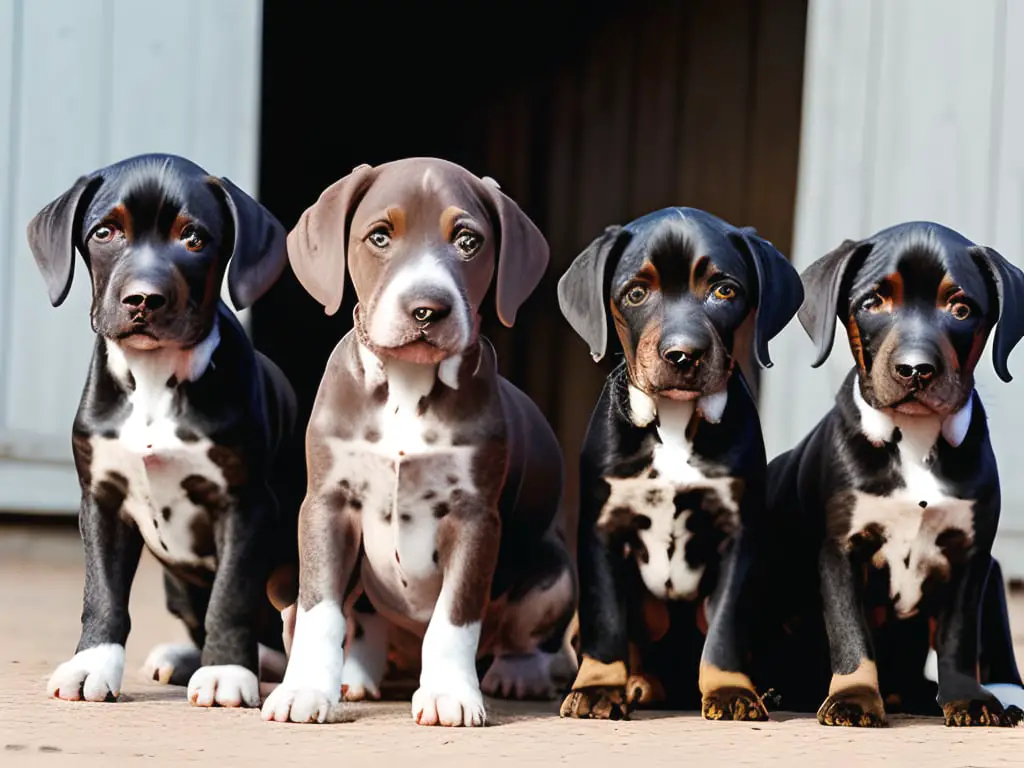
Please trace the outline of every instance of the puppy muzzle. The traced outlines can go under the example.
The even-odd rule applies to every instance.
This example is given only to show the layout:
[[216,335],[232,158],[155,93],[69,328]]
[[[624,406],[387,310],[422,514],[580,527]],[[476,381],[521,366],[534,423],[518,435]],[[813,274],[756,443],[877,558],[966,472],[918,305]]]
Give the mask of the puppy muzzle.
[[699,328],[683,331],[666,330],[658,341],[657,355],[638,355],[634,379],[647,394],[679,400],[691,400],[723,389],[730,372],[730,361],[721,346],[705,328]]
[[431,264],[427,268],[408,266],[382,287],[363,310],[357,307],[356,321],[361,338],[374,351],[413,362],[434,363],[461,353],[477,339],[479,319],[468,303],[463,290],[454,276],[440,265]]

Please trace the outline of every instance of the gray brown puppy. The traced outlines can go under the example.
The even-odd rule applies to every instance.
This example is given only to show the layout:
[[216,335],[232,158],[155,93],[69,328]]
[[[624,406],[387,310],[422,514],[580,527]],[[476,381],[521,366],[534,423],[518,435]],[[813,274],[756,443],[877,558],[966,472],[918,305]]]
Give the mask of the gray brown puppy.
[[[289,235],[289,259],[300,282],[332,315],[341,303],[346,263],[359,299],[352,329],[338,344],[327,365],[307,432],[308,492],[300,513],[300,586],[291,655],[283,684],[264,702],[265,719],[317,723],[329,719],[345,685],[348,698],[377,695],[385,668],[390,629],[422,636],[422,671],[411,709],[417,724],[483,725],[485,712],[476,662],[484,653],[496,656],[482,683],[485,691],[522,697],[551,695],[549,661],[558,650],[575,605],[575,579],[564,543],[557,535],[563,468],[561,452],[550,426],[530,399],[498,374],[493,347],[478,335],[479,310],[497,266],[496,305],[501,322],[510,327],[520,306],[540,281],[548,261],[548,247],[540,231],[496,183],[443,160],[416,157],[373,167],[362,165],[326,190]],[[360,627],[344,646],[349,615]]]

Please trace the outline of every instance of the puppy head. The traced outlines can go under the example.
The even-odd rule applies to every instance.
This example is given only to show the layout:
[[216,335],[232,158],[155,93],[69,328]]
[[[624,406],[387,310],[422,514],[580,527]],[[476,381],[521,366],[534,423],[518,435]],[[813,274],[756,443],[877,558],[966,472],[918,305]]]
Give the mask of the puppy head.
[[364,164],[326,190],[315,204],[306,210],[289,236],[288,247],[292,268],[307,291],[333,315],[341,303],[346,262],[358,297],[356,328],[362,340],[378,352],[416,362],[436,362],[459,353],[476,340],[479,309],[497,267],[496,301],[499,318],[507,327],[513,324],[517,310],[540,281],[549,260],[548,242],[521,209],[488,178],[479,178],[458,165],[434,158],[411,158],[372,167]]
[[172,155],[148,155],[131,158],[79,178],[69,190],[42,209],[28,224],[28,242],[46,282],[52,305],[59,306],[65,299],[72,283],[75,251],[81,252],[92,281],[91,323],[95,332],[133,347],[145,349],[169,345],[188,347],[198,342],[209,332],[219,298],[220,287],[226,268],[231,299],[239,310],[253,303],[276,281],[286,263],[285,230],[270,213],[226,178],[212,177],[190,161]]
[[560,309],[574,329],[590,346],[593,359],[600,360],[606,351],[609,312],[622,345],[632,383],[647,394],[688,400],[723,389],[733,368],[733,343],[736,330],[751,312],[757,311],[754,341],[759,364],[769,367],[768,341],[780,332],[796,312],[803,297],[799,276],[782,254],[750,228],[739,229],[703,211],[689,208],[667,208],[647,215],[623,227],[610,227],[579,255],[558,283]]
[[974,387],[974,370],[993,327],[997,327],[992,351],[995,370],[1005,382],[1011,379],[1007,366],[1008,355],[1024,333],[1024,273],[993,250],[973,243],[955,231],[931,222],[909,222],[889,228],[862,242],[846,241],[810,266],[802,275],[808,299],[799,312],[800,322],[819,348],[814,367],[821,365],[831,352],[837,317],[844,323],[860,374],[861,394],[870,406],[918,415],[947,415],[964,407]]

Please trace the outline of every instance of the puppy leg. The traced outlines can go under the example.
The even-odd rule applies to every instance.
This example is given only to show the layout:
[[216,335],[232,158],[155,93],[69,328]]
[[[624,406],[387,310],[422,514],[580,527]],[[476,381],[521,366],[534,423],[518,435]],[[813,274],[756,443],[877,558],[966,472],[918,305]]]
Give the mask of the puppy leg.
[[[346,588],[358,563],[361,528],[358,515],[348,507],[341,506],[335,495],[329,494],[322,496],[307,496],[299,513],[299,545],[300,557],[299,596],[290,646],[288,663],[283,682],[266,698],[262,710],[262,719],[283,722],[322,723],[338,719],[343,676],[346,620],[342,610]],[[284,617],[287,639],[290,617]]]
[[345,701],[357,701],[380,698],[380,686],[387,668],[389,644],[389,622],[379,614],[364,593],[356,600],[353,610],[354,633],[346,649],[342,678],[342,692]]
[[482,621],[487,605],[498,553],[500,534],[500,520],[496,510],[482,509],[474,502],[461,502],[442,521],[438,529],[439,559],[443,574],[442,588],[423,639],[420,684],[412,699],[412,715],[418,725],[479,726],[485,725],[486,715],[476,667]]
[[584,478],[581,482],[584,490],[578,546],[580,652],[582,659],[572,689],[563,701],[560,710],[561,717],[605,719],[617,720],[629,718],[629,701],[627,697],[628,626],[625,593],[626,578],[622,551],[623,543],[613,536],[598,530],[596,523],[601,502],[587,493],[588,482]]
[[833,673],[828,696],[817,712],[819,724],[830,725],[870,727],[886,725],[886,719],[870,637],[853,578],[852,566],[846,553],[834,541],[827,541],[820,552],[819,565],[826,626],[829,640],[831,664]]
[[117,513],[126,489],[115,487],[114,481],[101,481],[98,487],[102,494],[94,497],[90,492],[84,496],[80,516],[80,528],[85,550],[85,578],[81,634],[75,656],[60,665],[48,680],[47,691],[53,697],[69,700],[103,701],[116,700],[119,695],[123,675],[126,640],[130,631],[129,600],[131,586],[141,554],[143,542],[138,530],[122,522]]
[[165,684],[186,686],[190,678],[201,666],[201,648],[205,639],[204,623],[211,590],[185,582],[166,570],[164,576],[165,598],[168,611],[183,621],[192,639],[192,643],[163,643],[153,647],[142,667],[142,674],[148,679]]
[[980,608],[980,640],[981,644],[979,666],[981,670],[980,679],[985,689],[997,696],[1005,708],[1013,704],[1024,708],[1024,689],[1015,658],[1011,629],[1007,610],[1005,581],[998,561],[993,557]]
[[951,581],[951,599],[940,613],[935,640],[938,663],[938,701],[942,708],[947,726],[1015,726],[1024,719],[1024,712],[1015,705],[1005,709],[996,697],[980,685],[977,674],[979,614],[982,594],[991,564],[990,556],[984,552],[972,556],[964,568],[958,570]]
[[720,578],[707,607],[708,621],[708,633],[703,648],[699,671],[699,686],[702,696],[702,716],[709,720],[768,720],[767,712],[743,666],[749,627],[745,614],[749,606],[742,599],[745,579],[751,563],[751,534],[741,529],[736,535],[731,551],[723,557]]
[[503,614],[493,661],[481,684],[482,690],[489,695],[505,698],[528,699],[553,699],[555,694],[552,677],[552,662],[563,649],[565,634],[575,608],[576,589],[567,551],[554,536],[547,536],[531,561],[531,579],[511,591],[509,602]]
[[201,657],[202,666],[189,678],[188,699],[194,706],[258,707],[260,703],[258,672],[259,660],[257,637],[258,617],[265,594],[267,571],[262,565],[266,562],[260,541],[251,529],[267,519],[276,502],[265,489],[261,494],[241,498],[239,507],[225,510],[213,521],[218,564],[204,623],[206,634]]

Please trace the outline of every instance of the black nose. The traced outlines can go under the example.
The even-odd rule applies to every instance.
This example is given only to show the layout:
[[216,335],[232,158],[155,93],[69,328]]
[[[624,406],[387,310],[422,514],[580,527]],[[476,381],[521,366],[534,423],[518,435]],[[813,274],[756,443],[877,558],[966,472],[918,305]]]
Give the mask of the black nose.
[[149,293],[137,291],[129,294],[122,297],[122,302],[125,306],[133,309],[154,311],[159,309],[167,304],[166,297],[158,293]]
[[895,376],[904,383],[926,385],[939,373],[940,367],[938,356],[922,350],[908,350],[897,354],[894,366]]
[[705,350],[690,346],[686,346],[679,344],[672,344],[664,347],[661,351],[662,358],[671,364],[682,370],[688,370],[698,365]]
[[410,303],[410,313],[414,320],[419,323],[431,323],[438,322],[450,315],[452,308],[451,304],[447,301],[434,299],[420,299]]

